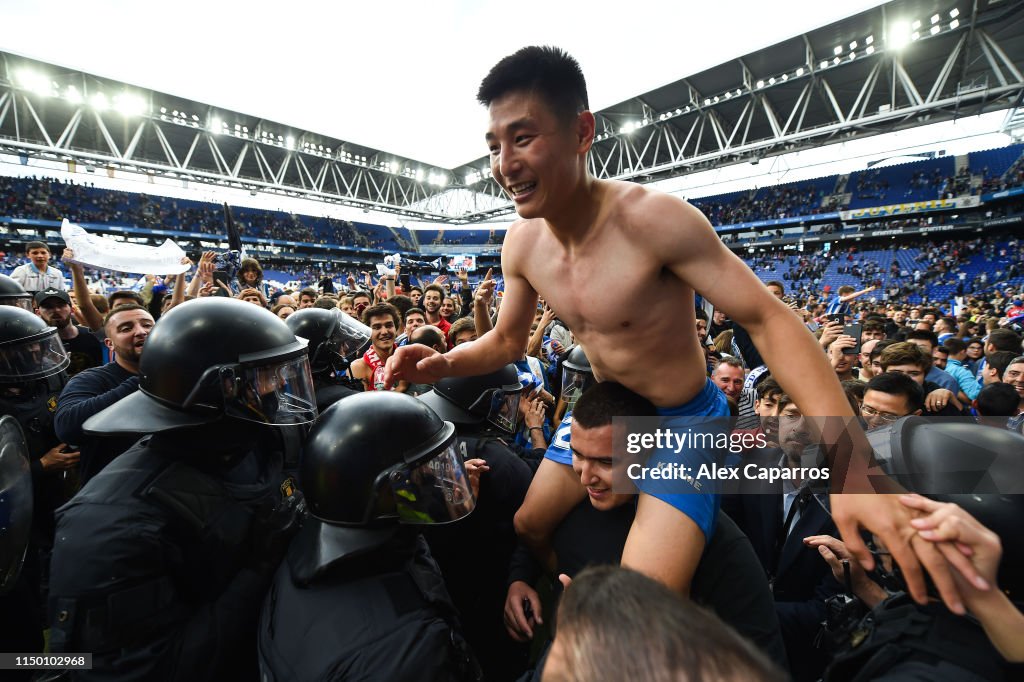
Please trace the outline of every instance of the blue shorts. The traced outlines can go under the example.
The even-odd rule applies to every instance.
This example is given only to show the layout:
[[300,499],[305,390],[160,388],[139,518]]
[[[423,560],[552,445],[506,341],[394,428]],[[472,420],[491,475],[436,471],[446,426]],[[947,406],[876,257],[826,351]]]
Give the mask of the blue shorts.
[[[708,542],[711,538],[717,516],[719,497],[715,492],[678,492],[678,486],[686,483],[643,480],[637,485],[641,491],[659,499],[680,510],[694,521],[704,534]],[[678,417],[683,418],[718,417],[727,418],[730,413],[725,395],[708,379],[703,390],[686,404],[672,408],[658,408],[658,414],[665,418]],[[572,466],[572,457],[570,441],[571,411],[566,414],[543,457],[561,464]],[[683,464],[696,470],[702,463],[711,464],[714,460],[713,452],[692,450],[681,453],[666,452],[655,454],[653,462],[670,462]],[[665,426],[671,428],[673,420],[665,419]],[[690,424],[700,420],[689,419]],[[721,423],[723,427],[727,424],[723,418]]]
[[[708,481],[702,482],[702,490],[679,491],[681,486],[691,486],[686,481],[673,480],[669,481],[644,479],[637,482],[638,488],[643,492],[665,502],[686,514],[703,532],[708,543],[711,539],[717,518],[719,498],[716,488],[711,488]],[[729,406],[725,395],[709,378],[703,390],[686,404],[673,408],[658,408],[658,413],[663,419],[662,427],[666,428],[691,429],[695,426],[701,426],[704,432],[728,429]],[[678,453],[671,451],[657,451],[648,463],[648,467],[666,463],[684,465],[695,473],[703,463],[709,466],[716,462],[715,453],[708,449],[691,449]],[[721,418],[712,422],[701,418]]]

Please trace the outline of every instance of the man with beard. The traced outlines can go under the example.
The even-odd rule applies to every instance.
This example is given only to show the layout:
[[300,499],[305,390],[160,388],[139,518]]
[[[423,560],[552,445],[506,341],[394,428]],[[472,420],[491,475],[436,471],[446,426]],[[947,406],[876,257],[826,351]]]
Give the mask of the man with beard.
[[82,426],[88,418],[137,390],[139,366],[143,346],[155,323],[152,316],[144,307],[137,304],[124,304],[113,308],[106,316],[104,326],[106,337],[105,342],[114,357],[114,361],[106,365],[89,369],[74,377],[67,385],[59,398],[54,423],[57,434],[63,442],[78,445],[81,453],[80,476],[83,485],[111,461],[134,443],[142,434],[135,433],[104,438],[83,435]]
[[68,294],[65,290],[50,288],[36,294],[35,301],[39,316],[50,326],[56,328],[62,343],[70,359],[68,377],[73,376],[85,370],[103,364],[103,356],[102,347],[98,339],[86,328],[73,323],[71,302]]
[[[396,347],[395,343],[400,317],[397,309],[389,303],[380,303],[364,309],[362,317],[363,323],[371,329],[371,345],[361,358],[354,361],[349,370],[352,378],[362,381],[365,391],[385,390],[383,377],[385,363]],[[408,387],[408,382],[398,382],[393,389],[404,393]]]
[[423,297],[421,302],[426,314],[426,318],[427,324],[437,326],[446,337],[452,323],[442,317],[441,309],[445,296],[443,288],[437,284],[430,284],[425,288]]

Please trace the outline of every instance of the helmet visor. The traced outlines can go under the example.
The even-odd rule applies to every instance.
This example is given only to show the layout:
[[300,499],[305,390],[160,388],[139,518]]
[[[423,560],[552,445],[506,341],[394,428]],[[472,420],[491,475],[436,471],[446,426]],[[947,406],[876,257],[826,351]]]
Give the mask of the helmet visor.
[[24,436],[16,420],[9,415],[0,419],[0,595],[10,590],[18,577],[30,535],[33,508],[32,481]]
[[0,305],[8,305],[21,308],[31,313],[35,313],[34,305],[31,296],[6,296],[4,297],[0,297]]
[[516,429],[521,390],[509,391],[499,388],[486,390],[475,403],[468,410],[482,415],[484,409],[488,410],[486,420],[509,433],[514,433]]
[[329,349],[344,359],[352,359],[355,354],[370,341],[370,328],[339,310],[334,308],[333,312],[338,319],[339,324],[328,341]]
[[560,397],[567,404],[568,409],[572,409],[575,403],[586,389],[587,390],[594,382],[594,378],[592,373],[572,369],[563,366],[562,371],[562,385]]
[[9,383],[41,378],[56,374],[68,367],[69,359],[55,329],[54,333],[44,337],[20,341],[16,343],[0,346],[0,381]]
[[426,462],[416,465],[406,465],[387,474],[399,521],[406,524],[437,524],[448,523],[463,518],[474,510],[476,502],[471,489],[463,461],[457,450],[454,441]]
[[235,368],[238,374],[222,376],[225,412],[228,416],[273,425],[292,425],[308,423],[316,419],[317,413],[314,389],[307,356],[304,355],[271,364]]

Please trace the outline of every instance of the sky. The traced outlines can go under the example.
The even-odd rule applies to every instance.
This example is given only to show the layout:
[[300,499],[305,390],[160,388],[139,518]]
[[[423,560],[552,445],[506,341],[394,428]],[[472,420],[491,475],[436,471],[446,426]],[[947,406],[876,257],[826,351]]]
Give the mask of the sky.
[[878,5],[883,1],[761,0],[651,0],[644,2],[529,0],[501,3],[490,0],[384,0],[376,2],[256,2],[176,0],[157,3],[134,0],[0,0],[0,49],[349,141],[448,169],[484,157],[485,110],[475,102],[476,87],[494,62],[529,44],[555,44],[577,57],[587,78],[592,109],[599,110],[697,72]]

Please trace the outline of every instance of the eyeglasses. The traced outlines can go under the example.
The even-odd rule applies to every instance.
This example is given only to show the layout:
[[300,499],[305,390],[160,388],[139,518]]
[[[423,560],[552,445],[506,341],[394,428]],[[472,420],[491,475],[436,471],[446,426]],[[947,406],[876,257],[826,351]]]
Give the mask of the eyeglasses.
[[884,422],[889,423],[893,423],[899,420],[902,416],[889,413],[881,412],[873,408],[866,403],[861,405],[861,412],[863,416],[870,417],[877,417]]

